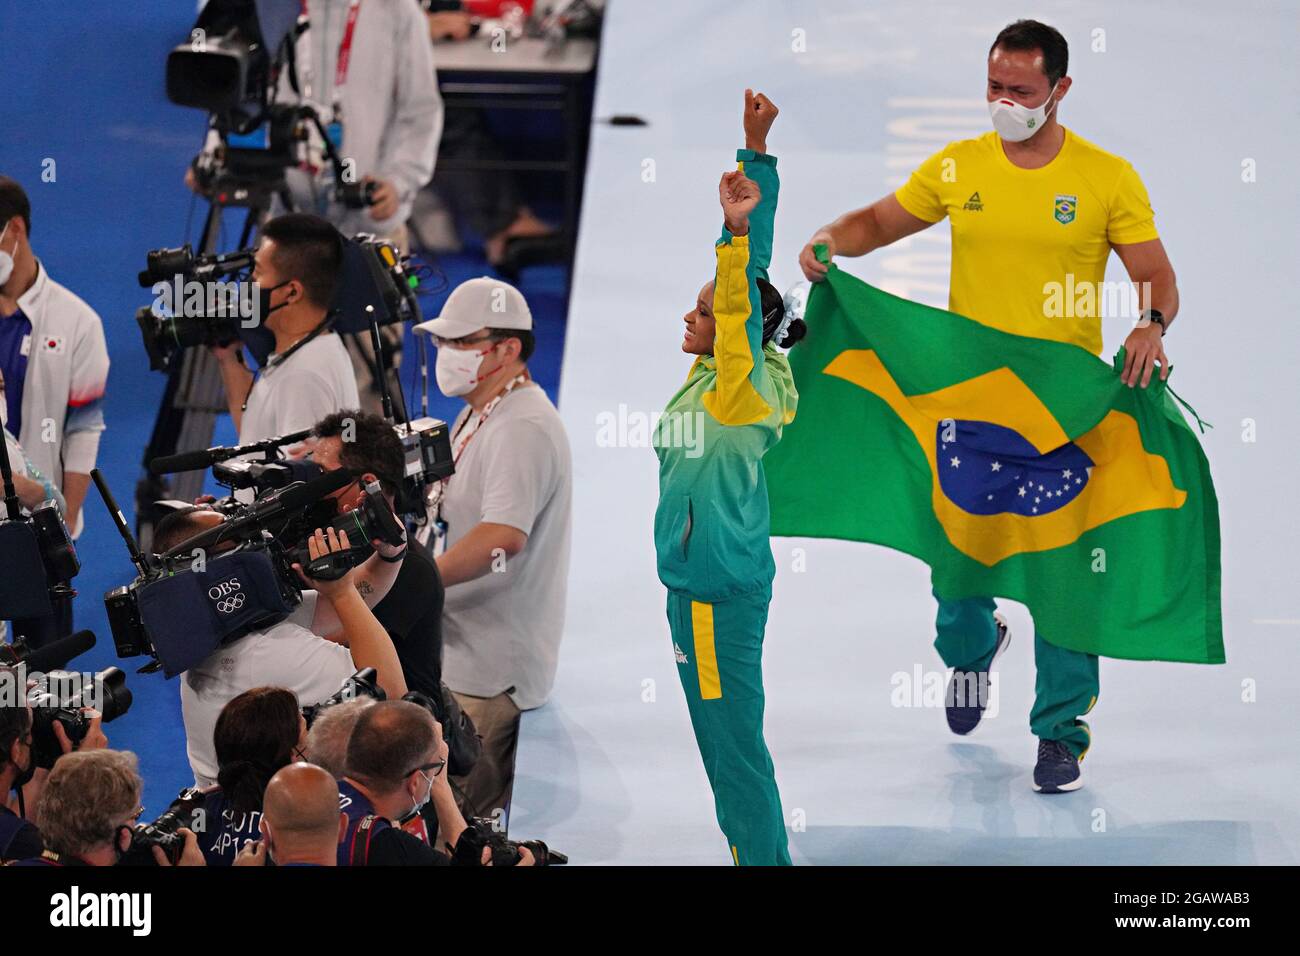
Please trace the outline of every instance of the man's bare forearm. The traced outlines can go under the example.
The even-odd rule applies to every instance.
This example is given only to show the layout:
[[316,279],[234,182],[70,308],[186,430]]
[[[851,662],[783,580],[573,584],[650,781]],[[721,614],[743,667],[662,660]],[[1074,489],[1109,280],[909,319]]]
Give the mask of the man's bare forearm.
[[62,491],[65,503],[65,521],[70,529],[74,528],[90,484],[90,475],[70,471],[64,472]]
[[228,408],[237,432],[242,428],[242,407],[253,382],[253,374],[237,360],[219,361],[219,365]]
[[1172,323],[1179,309],[1179,298],[1175,275],[1171,267],[1156,273],[1148,279],[1150,302],[1144,307],[1154,309],[1160,312],[1164,318],[1166,330]]
[[[432,801],[435,808],[439,828],[438,839],[441,846],[449,846],[454,849],[463,831],[467,828],[467,824],[456,803],[454,795],[449,785],[441,782],[433,787]],[[445,774],[450,771],[444,768],[443,772],[445,782]]]
[[[382,560],[376,552],[356,570],[355,586],[366,606],[373,609],[387,596],[401,569],[402,561],[390,562]],[[340,636],[341,622],[331,602],[327,600],[317,600],[311,627],[312,632],[333,639]]]
[[349,588],[330,599],[344,632],[353,662],[357,669],[372,667],[377,670],[377,680],[389,699],[398,699],[407,693],[407,687],[397,653],[391,639],[354,587]]
[[880,247],[884,243],[880,240],[878,225],[873,207],[869,206],[844,214],[822,229],[834,239],[836,254],[848,257],[862,256]]
[[478,578],[494,570],[500,562],[519,553],[525,545],[527,537],[522,531],[507,525],[485,522],[481,522],[436,560],[444,587],[448,587]]

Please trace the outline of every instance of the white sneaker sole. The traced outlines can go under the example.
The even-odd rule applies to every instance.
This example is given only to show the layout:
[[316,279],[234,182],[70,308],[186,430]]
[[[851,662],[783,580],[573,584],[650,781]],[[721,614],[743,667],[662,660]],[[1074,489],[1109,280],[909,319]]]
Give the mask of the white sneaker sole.
[[1072,792],[1082,789],[1083,783],[1081,772],[1079,777],[1067,784],[1058,787],[1053,790],[1046,791],[1036,783],[1032,783],[1032,788],[1035,792],[1050,795],[1057,793]]

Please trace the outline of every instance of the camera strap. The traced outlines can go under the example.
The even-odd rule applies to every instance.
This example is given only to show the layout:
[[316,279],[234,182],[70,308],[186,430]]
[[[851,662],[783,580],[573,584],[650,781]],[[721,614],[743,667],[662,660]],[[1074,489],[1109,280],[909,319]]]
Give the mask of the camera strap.
[[[529,376],[526,371],[514,378],[492,399],[485,405],[481,413],[471,411],[457,428],[451,439],[453,454],[453,468],[458,467],[460,460],[471,441],[501,401],[519,385],[532,382]],[[432,503],[435,511],[434,531],[439,538],[445,538],[447,527],[442,515],[442,504],[451,475],[438,482]],[[473,425],[462,439],[461,435],[472,420]]]
[[268,372],[282,365],[294,354],[332,326],[335,314],[330,312],[323,321],[310,332],[291,346],[283,353],[272,356],[266,364],[255,371],[251,382],[241,405],[241,413],[246,412],[251,394],[262,372]]

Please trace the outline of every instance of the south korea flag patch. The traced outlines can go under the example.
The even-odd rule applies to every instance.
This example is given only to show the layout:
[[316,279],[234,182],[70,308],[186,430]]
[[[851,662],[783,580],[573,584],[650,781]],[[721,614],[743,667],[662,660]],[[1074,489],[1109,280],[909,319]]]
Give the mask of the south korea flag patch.
[[64,336],[58,335],[46,335],[41,340],[41,347],[44,351],[55,354],[64,354],[66,350],[66,340]]

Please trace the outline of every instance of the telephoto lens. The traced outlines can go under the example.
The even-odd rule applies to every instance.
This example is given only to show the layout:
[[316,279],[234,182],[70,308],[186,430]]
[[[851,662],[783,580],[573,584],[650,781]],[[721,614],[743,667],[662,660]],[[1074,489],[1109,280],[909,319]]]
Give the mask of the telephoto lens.
[[88,707],[98,710],[104,723],[111,722],[127,712],[132,704],[132,694],[125,684],[125,673],[117,667],[110,667],[91,676],[92,687],[84,688],[85,675],[67,671],[50,671],[28,695],[33,715],[33,750],[38,767],[51,768],[63,751],[53,728],[56,723],[61,725],[67,738],[75,747],[84,739],[89,729],[91,719],[82,710]]

